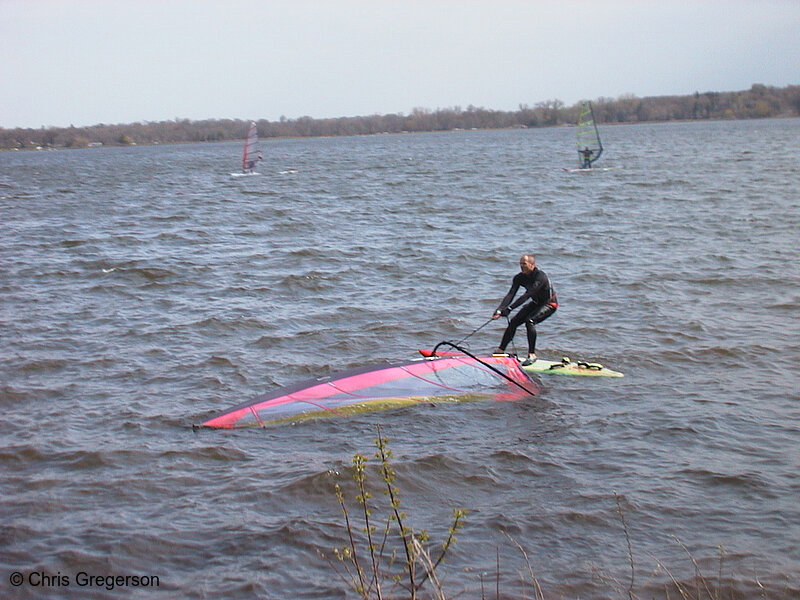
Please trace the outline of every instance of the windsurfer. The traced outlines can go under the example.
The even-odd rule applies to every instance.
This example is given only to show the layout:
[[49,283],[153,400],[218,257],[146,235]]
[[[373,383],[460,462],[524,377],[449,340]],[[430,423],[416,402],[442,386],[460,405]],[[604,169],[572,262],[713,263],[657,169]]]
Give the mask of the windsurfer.
[[578,152],[583,156],[583,162],[581,168],[591,168],[592,161],[591,158],[594,153],[593,150],[589,149],[588,147],[584,147],[584,149]]
[[[495,353],[500,354],[506,353],[506,348],[513,338],[518,327],[524,323],[526,327],[528,346],[528,359],[521,364],[531,364],[536,358],[535,349],[537,335],[535,325],[551,316],[558,308],[557,295],[547,275],[536,266],[536,260],[534,254],[525,254],[520,259],[520,266],[521,272],[513,277],[511,288],[494,313],[491,319],[496,319],[502,316],[508,316],[512,310],[522,305],[521,310],[510,320],[502,338],[500,345]],[[514,298],[521,286],[527,291],[514,302]]]

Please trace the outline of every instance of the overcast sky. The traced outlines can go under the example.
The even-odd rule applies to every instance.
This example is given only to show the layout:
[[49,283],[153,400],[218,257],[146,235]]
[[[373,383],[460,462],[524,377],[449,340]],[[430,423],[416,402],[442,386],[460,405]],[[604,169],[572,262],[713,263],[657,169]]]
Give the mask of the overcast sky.
[[481,107],[508,111],[556,98],[570,105],[580,100],[634,94],[640,97],[749,89],[754,82],[781,87],[800,83],[800,0],[251,0],[0,0],[0,127],[77,126],[186,118],[195,120],[225,118],[279,120],[307,115],[316,118],[411,112],[412,108]]

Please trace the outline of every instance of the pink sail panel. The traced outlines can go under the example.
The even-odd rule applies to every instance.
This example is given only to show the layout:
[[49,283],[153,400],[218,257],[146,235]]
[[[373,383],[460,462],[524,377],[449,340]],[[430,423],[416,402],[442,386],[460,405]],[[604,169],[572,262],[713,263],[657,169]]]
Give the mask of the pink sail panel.
[[342,415],[439,399],[455,400],[482,397],[498,400],[517,400],[539,392],[534,383],[522,369],[516,358],[507,356],[473,358],[461,355],[416,360],[398,364],[374,365],[303,382],[268,393],[231,409],[203,423],[204,427],[231,428],[267,425],[292,422],[322,416]]

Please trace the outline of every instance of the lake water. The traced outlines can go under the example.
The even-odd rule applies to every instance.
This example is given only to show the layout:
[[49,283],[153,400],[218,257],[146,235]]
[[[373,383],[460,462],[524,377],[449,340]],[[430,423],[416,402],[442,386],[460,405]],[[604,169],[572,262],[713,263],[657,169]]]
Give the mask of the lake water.
[[[725,598],[797,598],[800,594],[800,210],[799,119],[602,126],[606,150],[598,165],[623,168],[581,174],[563,171],[577,163],[571,128],[266,141],[259,176],[238,177],[239,143],[0,154],[0,415],[3,535],[0,544],[0,588],[3,598],[355,598],[321,555],[347,543],[343,517],[332,487],[339,480],[356,517],[350,463],[355,452],[372,457],[378,423],[388,440],[407,523],[443,541],[454,507],[469,511],[440,575],[447,597],[494,598],[499,568],[502,597],[535,597],[525,558],[506,533],[524,549],[547,598],[661,597],[673,577],[694,592],[696,571]],[[277,386],[377,361],[405,359],[441,340],[462,338],[486,321],[504,294],[523,252],[533,252],[558,289],[560,310],[539,327],[539,356],[597,361],[626,373],[625,379],[541,377],[542,394],[520,401],[428,405],[265,429],[194,431],[191,425]],[[158,577],[160,587],[83,585],[81,575]],[[503,325],[497,320],[470,338],[472,350],[489,351],[498,345]],[[13,572],[22,573],[22,586],[11,585]],[[626,528],[634,561],[633,586]]]

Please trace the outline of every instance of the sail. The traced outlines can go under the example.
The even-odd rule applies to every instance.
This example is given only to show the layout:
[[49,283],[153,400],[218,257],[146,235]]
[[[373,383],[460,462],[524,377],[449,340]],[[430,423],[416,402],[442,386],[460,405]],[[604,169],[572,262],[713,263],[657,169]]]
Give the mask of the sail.
[[255,122],[251,122],[249,126],[244,146],[242,161],[242,171],[246,173],[253,171],[257,162],[263,159],[258,139],[257,132],[257,127]]
[[453,355],[414,360],[402,363],[374,365],[306,381],[265,394],[226,411],[202,424],[206,427],[219,428],[235,428],[289,423],[316,417],[342,415],[432,401],[461,401],[474,399],[517,400],[533,394],[539,391],[514,356],[473,357],[464,355]]
[[598,130],[595,121],[592,107],[590,102],[584,102],[582,106],[577,125],[577,148],[579,159],[579,165],[584,168],[588,168],[599,158],[602,153],[603,149]]

